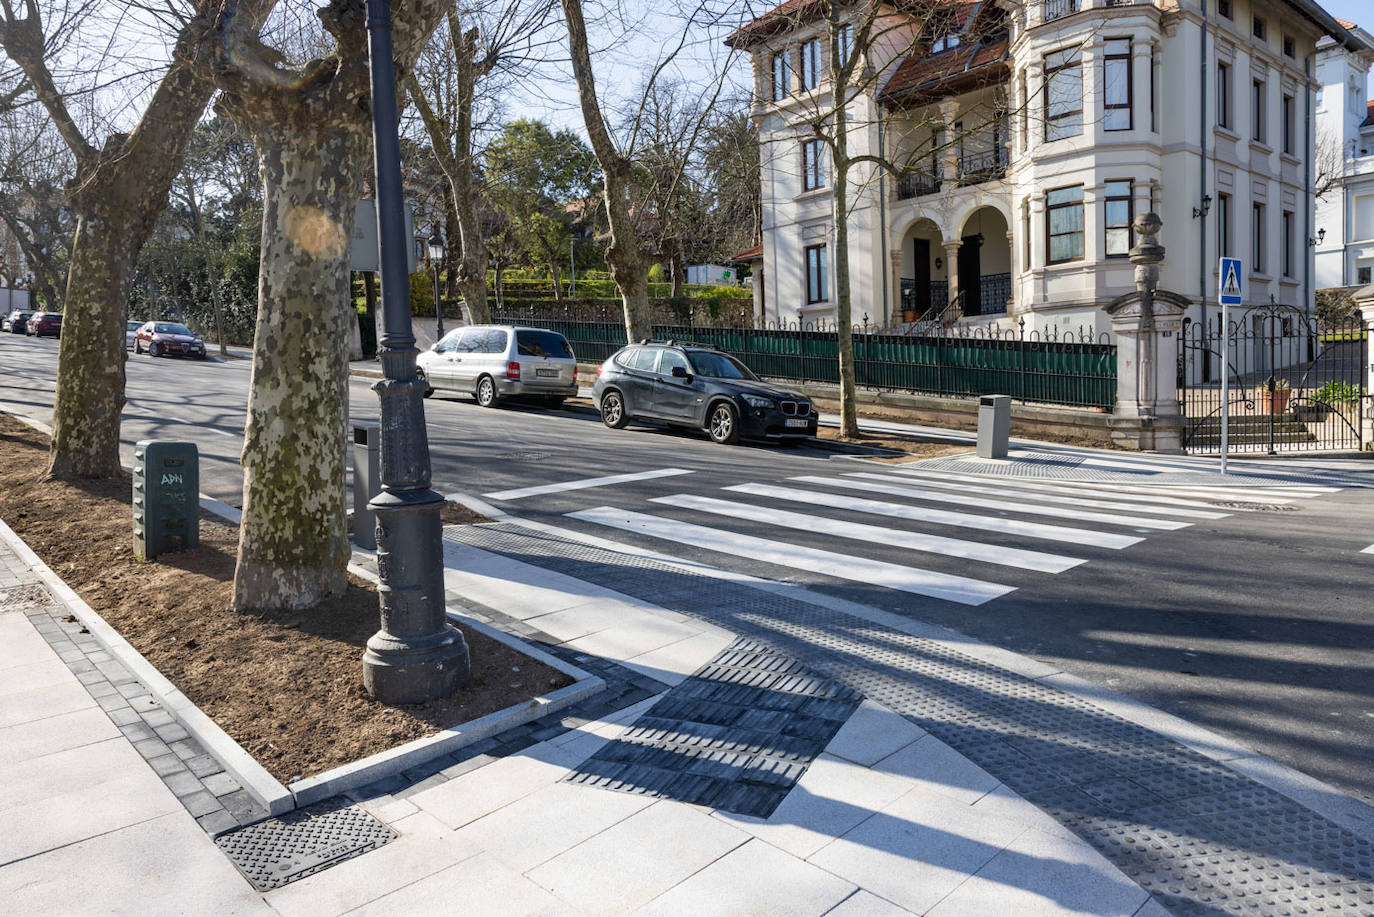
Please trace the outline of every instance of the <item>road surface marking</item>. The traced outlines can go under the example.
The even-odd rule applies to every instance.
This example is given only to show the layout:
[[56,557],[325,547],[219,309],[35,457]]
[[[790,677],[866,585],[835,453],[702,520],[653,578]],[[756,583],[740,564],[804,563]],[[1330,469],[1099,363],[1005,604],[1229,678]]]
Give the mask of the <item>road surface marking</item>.
[[893,528],[824,518],[772,508],[685,494],[653,498],[652,502],[699,510],[738,519],[745,519],[778,526],[959,558],[996,564],[1040,572],[1059,573],[1087,562],[1083,559],[901,530]]
[[[1159,530],[1175,530],[1187,527],[1192,523],[1095,512],[1020,502],[997,500],[956,493],[927,490],[905,485],[871,484],[845,480],[834,480],[833,484],[847,487],[851,486],[910,498],[1007,511],[1017,513],[1048,516]],[[846,478],[874,479],[881,482],[892,482],[891,476],[878,474],[845,474]]]
[[670,468],[658,470],[577,480],[553,484],[536,486],[482,494],[488,499],[508,501],[534,496],[617,484],[693,473],[689,470]]
[[1370,554],[1374,554],[1374,544],[1360,551],[1360,553]]
[[[1052,501],[1056,504],[1102,509],[1147,512],[1160,515],[1212,520],[1226,518],[1230,513],[1207,509],[1182,508],[1164,505],[1138,506],[1131,503],[1077,497],[1045,492],[1046,488],[1024,487],[1015,482],[982,480],[977,482],[943,480],[893,468],[891,480],[910,484],[955,490],[964,494],[972,493],[1047,501]],[[1190,505],[1200,507],[1208,504],[1196,503]]]
[[[1173,496],[1199,498],[1209,500],[1255,500],[1274,503],[1281,502],[1291,502],[1296,499],[1311,498],[1324,494],[1338,492],[1340,488],[1314,487],[1300,487],[1296,485],[1276,485],[1272,488],[1248,487],[1211,487],[1192,485],[1176,485],[1161,483],[1153,485]],[[1114,492],[1120,485],[1096,482],[1074,482],[1086,490]],[[1138,488],[1139,484],[1132,482],[1124,486]]]
[[977,606],[1013,591],[1014,587],[794,545],[610,507],[600,507],[571,513],[568,517],[687,545],[777,565],[973,606]]
[[[981,475],[893,468],[893,472],[930,481],[964,481],[988,486],[1074,495],[1098,496],[1098,490],[1085,490],[1078,482],[1050,483],[1022,478],[992,478]],[[1109,495],[1114,500],[1208,509],[1215,505],[1202,499],[1184,499],[1176,497],[1171,493],[1157,493],[1142,489],[1136,483],[1121,487],[1133,487],[1137,490],[1126,490],[1114,485],[1102,492],[1103,497]]]
[[[841,494],[833,494],[762,484],[751,483],[724,488],[724,490],[830,507],[931,523],[1118,550],[1144,541],[1142,537],[1100,532],[1085,529],[898,504]],[[840,482],[820,477],[803,477],[794,479],[823,486],[834,483],[865,489],[870,486],[857,482]]]

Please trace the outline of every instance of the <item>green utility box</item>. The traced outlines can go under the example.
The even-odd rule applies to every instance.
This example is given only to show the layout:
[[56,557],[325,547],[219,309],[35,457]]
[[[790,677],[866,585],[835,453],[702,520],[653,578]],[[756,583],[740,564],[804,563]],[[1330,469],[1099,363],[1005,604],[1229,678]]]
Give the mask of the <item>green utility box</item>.
[[139,559],[150,560],[159,555],[197,547],[199,540],[199,501],[198,452],[195,444],[187,442],[144,440],[136,443],[132,498],[134,549]]

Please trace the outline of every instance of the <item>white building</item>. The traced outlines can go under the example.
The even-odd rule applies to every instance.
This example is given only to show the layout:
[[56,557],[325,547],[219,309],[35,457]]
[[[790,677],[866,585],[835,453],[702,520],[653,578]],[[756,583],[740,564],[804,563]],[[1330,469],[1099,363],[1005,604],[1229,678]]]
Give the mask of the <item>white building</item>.
[[[1111,328],[1102,307],[1135,288],[1128,252],[1133,217],[1152,209],[1163,219],[1161,287],[1191,300],[1190,318],[1214,321],[1218,253],[1244,258],[1249,301],[1309,307],[1315,287],[1311,257],[1314,63],[1319,39],[1360,54],[1369,47],[1310,0],[1054,0],[943,1],[917,16],[901,1],[880,7],[874,41],[855,50],[863,56],[863,91],[847,106],[850,154],[873,154],[904,166],[900,177],[865,161],[849,172],[849,268],[855,321],[894,322],[915,315],[934,315],[952,299],[966,324],[1025,321],[1026,330]],[[753,112],[762,145],[763,251],[754,269],[763,319],[834,318],[832,169],[814,124],[829,104],[829,30],[816,0],[790,0],[732,35],[729,43],[751,54],[756,93]],[[862,24],[866,4],[853,4],[842,14]],[[852,28],[836,37],[841,49],[854,42]]]
[[[1317,199],[1316,222],[1318,242],[1315,257],[1317,288],[1327,288],[1374,283],[1374,101],[1368,101],[1367,80],[1374,53],[1353,51],[1325,36],[1318,42],[1316,64],[1317,97],[1316,106],[1317,174],[1331,173],[1332,187]],[[1369,33],[1353,24],[1338,20],[1345,28],[1367,44],[1374,44]]]

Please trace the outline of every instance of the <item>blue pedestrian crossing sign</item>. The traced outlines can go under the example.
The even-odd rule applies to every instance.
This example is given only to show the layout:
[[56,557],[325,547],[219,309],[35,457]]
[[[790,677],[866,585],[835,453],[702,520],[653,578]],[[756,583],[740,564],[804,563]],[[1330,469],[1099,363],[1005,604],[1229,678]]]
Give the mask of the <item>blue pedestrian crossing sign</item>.
[[1219,300],[1222,305],[1242,305],[1242,264],[1240,258],[1221,257],[1220,262],[1219,275],[1220,279]]

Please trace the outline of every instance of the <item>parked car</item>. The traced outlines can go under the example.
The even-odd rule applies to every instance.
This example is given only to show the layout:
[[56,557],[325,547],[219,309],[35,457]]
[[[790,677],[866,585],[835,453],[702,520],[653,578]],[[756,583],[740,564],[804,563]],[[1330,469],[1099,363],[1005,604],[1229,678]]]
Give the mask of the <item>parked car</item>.
[[793,389],[761,380],[734,356],[707,345],[671,341],[664,343],[645,342],[620,349],[598,368],[592,396],[606,426],[619,430],[632,420],[648,420],[705,430],[716,443],[731,444],[742,438],[795,442],[816,435],[818,416],[809,398]]
[[7,314],[0,326],[0,330],[6,331],[16,334],[25,334],[27,322],[34,313],[27,310],[14,310]]
[[62,323],[62,314],[53,312],[36,312],[26,321],[25,330],[26,335],[41,337],[46,336],[52,336],[60,339]]
[[576,358],[566,338],[554,331],[514,326],[478,325],[456,329],[437,342],[417,359],[419,371],[430,387],[426,394],[436,391],[449,391],[473,395],[479,405],[492,408],[505,398],[533,399],[555,408],[577,393]]
[[146,352],[151,356],[174,355],[193,356],[204,359],[207,354],[203,340],[183,324],[173,322],[147,321],[135,333],[134,348],[137,355]]
[[143,321],[126,321],[126,350],[131,350],[135,348],[136,333],[141,326],[145,323]]

